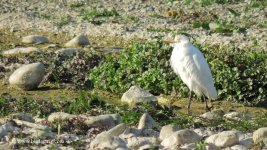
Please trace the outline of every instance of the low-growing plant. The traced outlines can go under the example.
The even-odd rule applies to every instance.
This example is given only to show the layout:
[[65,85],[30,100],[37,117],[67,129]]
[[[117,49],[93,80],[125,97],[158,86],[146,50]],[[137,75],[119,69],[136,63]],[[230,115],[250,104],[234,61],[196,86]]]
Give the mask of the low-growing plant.
[[105,23],[106,17],[110,17],[119,16],[119,14],[116,10],[116,9],[113,8],[112,10],[105,9],[101,10],[102,9],[91,8],[93,9],[82,9],[81,13],[82,19],[82,20],[95,24],[99,25],[103,23],[104,21]]
[[[141,87],[156,95],[161,94],[170,94],[174,90],[178,91],[178,97],[188,97],[188,89],[176,74],[174,74],[171,68],[169,61],[172,48],[159,40],[155,42],[148,42],[144,44],[140,44],[136,43],[126,50],[118,57],[114,57],[111,55],[107,56],[105,60],[101,64],[90,71],[89,77],[93,82],[95,87],[98,88],[118,93],[122,93],[129,89],[133,84]],[[217,87],[219,99],[233,101],[243,103],[249,105],[266,105],[267,95],[267,56],[266,52],[255,51],[251,50],[243,50],[235,48],[233,49],[220,49],[196,44],[202,51],[210,64],[216,88]]]

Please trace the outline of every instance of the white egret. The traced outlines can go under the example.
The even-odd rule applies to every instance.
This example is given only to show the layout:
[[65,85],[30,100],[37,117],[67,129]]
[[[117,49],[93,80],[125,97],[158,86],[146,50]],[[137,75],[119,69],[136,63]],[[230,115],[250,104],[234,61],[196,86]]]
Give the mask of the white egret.
[[171,42],[171,47],[172,45],[173,49],[170,60],[172,69],[173,69],[176,74],[180,76],[181,80],[187,85],[190,90],[189,99],[187,109],[188,113],[190,113],[190,108],[192,97],[192,90],[196,95],[200,96],[204,96],[204,97],[206,104],[206,111],[210,111],[205,96],[212,100],[217,99],[217,92],[213,82],[212,77],[211,71],[206,60],[203,55],[198,48],[191,44],[188,37],[184,35],[180,35],[182,36],[176,36],[174,41]]

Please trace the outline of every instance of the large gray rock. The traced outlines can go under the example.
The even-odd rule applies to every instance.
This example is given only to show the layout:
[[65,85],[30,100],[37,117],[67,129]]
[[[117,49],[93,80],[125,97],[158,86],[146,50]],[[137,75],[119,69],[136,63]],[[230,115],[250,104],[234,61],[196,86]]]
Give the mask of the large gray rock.
[[138,128],[139,129],[158,129],[158,125],[157,124],[153,119],[148,113],[144,113],[141,117],[139,121]]
[[31,114],[20,113],[16,113],[11,115],[12,117],[13,118],[25,121],[29,122],[34,123],[35,121]]
[[260,128],[253,132],[253,139],[254,143],[258,143],[263,141],[266,145],[267,143],[267,127],[264,127]]
[[3,55],[12,55],[21,54],[25,54],[35,52],[42,52],[41,49],[34,47],[28,47],[24,48],[25,47],[21,48],[16,48],[3,51],[2,52]]
[[74,38],[65,44],[66,47],[78,47],[88,45],[90,44],[88,39],[85,35],[81,34],[78,35]]
[[62,121],[71,119],[75,117],[75,115],[73,115],[63,112],[56,112],[54,113],[53,113],[48,116],[48,120],[49,122]]
[[175,132],[179,130],[179,127],[175,125],[171,124],[167,125],[166,125],[161,128],[159,139],[162,140],[166,139],[167,138],[173,134]]
[[195,143],[200,141],[200,138],[198,134],[191,130],[187,129],[185,129],[177,131],[167,138],[162,141],[161,144],[162,145],[166,148],[177,148],[177,146],[180,146],[186,144]]
[[28,35],[30,36],[26,36],[22,38],[22,43],[33,44],[37,44],[48,43],[49,42],[48,38],[40,35]]
[[251,119],[251,116],[248,114],[247,114],[240,112],[231,112],[226,114],[225,113],[224,118],[236,120],[246,119],[247,120]]
[[119,124],[121,123],[121,118],[119,114],[106,114],[104,115],[94,116],[90,116],[85,120],[85,124],[91,127],[101,127],[110,128],[114,127]]
[[45,68],[43,64],[39,62],[35,63],[34,63],[26,65],[23,66],[14,71],[12,75],[9,78],[9,84],[12,86],[17,87],[24,90],[32,90],[37,88],[43,79],[43,78],[45,74]]
[[6,123],[1,126],[0,127],[0,138],[3,138],[5,136],[10,132],[12,132],[16,130],[15,125],[14,127],[14,122],[8,122]]
[[133,105],[139,102],[149,102],[158,100],[156,98],[156,97],[147,91],[142,89],[142,88],[136,86],[132,86],[129,90],[124,93],[121,99],[122,102],[125,102],[131,105]]
[[235,131],[224,131],[222,132],[221,132],[217,134],[212,135],[205,140],[206,143],[211,143],[217,146],[218,147],[224,148],[239,144],[238,134],[241,132]]
[[102,149],[115,149],[113,150],[120,148],[124,149],[128,149],[128,148],[125,141],[120,138],[116,136],[113,136],[106,133],[108,132],[104,132],[102,133],[97,135],[96,137],[90,144],[89,150]]
[[253,147],[254,141],[253,143],[253,138],[252,137],[248,137],[248,138],[243,139],[239,141],[239,145],[241,145],[247,148],[247,149],[251,149]]

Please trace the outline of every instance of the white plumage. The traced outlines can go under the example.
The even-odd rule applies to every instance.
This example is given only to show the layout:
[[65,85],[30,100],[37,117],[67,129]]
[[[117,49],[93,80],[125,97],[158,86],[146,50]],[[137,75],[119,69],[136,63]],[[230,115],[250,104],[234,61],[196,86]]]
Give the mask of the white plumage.
[[[179,37],[177,36],[175,39],[175,43],[171,44],[174,48],[172,52],[171,58],[170,60],[172,68],[177,75],[179,75],[183,82],[187,85],[189,89],[199,96],[203,95],[209,98],[210,99],[217,99],[217,92],[213,82],[212,77],[211,71],[206,60],[200,50],[190,43],[189,38],[183,35]],[[191,97],[189,100],[188,112],[189,110],[191,101]],[[206,104],[206,109],[208,109],[207,105],[207,101]]]

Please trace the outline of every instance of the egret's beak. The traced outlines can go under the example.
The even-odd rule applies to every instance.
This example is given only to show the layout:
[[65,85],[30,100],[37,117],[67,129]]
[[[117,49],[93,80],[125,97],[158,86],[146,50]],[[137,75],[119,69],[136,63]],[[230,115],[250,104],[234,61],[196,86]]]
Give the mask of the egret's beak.
[[170,44],[177,43],[173,40],[164,40],[163,43]]

